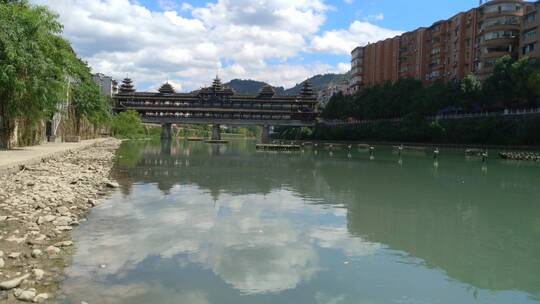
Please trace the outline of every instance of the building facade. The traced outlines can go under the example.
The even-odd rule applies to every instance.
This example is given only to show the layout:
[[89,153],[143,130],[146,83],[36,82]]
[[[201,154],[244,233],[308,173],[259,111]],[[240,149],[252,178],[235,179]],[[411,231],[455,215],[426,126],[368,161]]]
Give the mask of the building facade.
[[101,73],[99,73],[92,75],[93,79],[100,88],[100,91],[103,96],[111,97],[111,99],[113,95],[118,93],[118,84],[116,80],[109,76],[107,76]]
[[540,0],[533,5],[528,5],[525,9],[523,20],[521,24],[521,31],[520,48],[521,56],[528,56],[533,57],[540,58]]
[[540,57],[539,35],[538,31],[540,18],[539,14],[540,0],[534,3],[521,0],[493,0],[482,1],[480,6],[465,12],[461,12],[446,20],[437,21],[431,26],[404,33],[399,36],[356,48],[352,51],[351,76],[349,83],[349,93],[354,94],[364,88],[390,81],[394,82],[399,79],[412,78],[428,83],[439,80],[448,81],[457,81],[472,73],[483,79],[491,75],[496,60],[506,55],[510,55],[516,58],[520,56]]

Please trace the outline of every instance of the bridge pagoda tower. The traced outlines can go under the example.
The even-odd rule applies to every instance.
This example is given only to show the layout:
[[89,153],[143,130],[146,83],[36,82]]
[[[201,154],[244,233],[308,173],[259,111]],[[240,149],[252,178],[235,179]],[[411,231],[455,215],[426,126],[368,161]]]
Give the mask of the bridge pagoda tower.
[[[168,141],[172,140],[172,123],[163,123],[162,125],[161,136],[160,136],[162,140]],[[159,90],[158,90],[160,95],[171,95],[176,93],[174,87],[170,84],[167,82],[161,86]]]
[[123,81],[121,87],[120,85],[119,93],[122,94],[130,94],[135,92],[136,91],[133,85],[133,81],[129,78],[125,78]]

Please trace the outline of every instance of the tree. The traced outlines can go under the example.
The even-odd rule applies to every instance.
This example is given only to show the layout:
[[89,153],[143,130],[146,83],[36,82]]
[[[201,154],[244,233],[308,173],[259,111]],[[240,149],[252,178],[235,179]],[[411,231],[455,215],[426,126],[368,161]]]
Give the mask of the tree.
[[129,111],[122,112],[116,115],[112,118],[111,128],[113,133],[115,137],[124,138],[135,139],[140,137],[144,135],[144,129],[142,126],[142,121],[139,114],[133,110],[127,110]]
[[[92,81],[89,67],[77,57],[70,45],[65,39],[61,38],[62,25],[58,21],[58,16],[46,7],[30,4],[25,0],[0,0],[0,146],[5,146],[9,148],[10,142],[16,123],[23,121],[35,125],[41,120],[49,118],[57,111],[60,102],[70,101],[75,115],[77,132],[80,132],[80,123],[83,118],[96,125],[106,122],[108,118],[108,111],[107,100],[100,96],[98,86]],[[66,100],[67,95],[72,96],[72,100]]]
[[81,122],[83,119],[87,119],[95,125],[104,124],[108,119],[109,113],[108,102],[107,98],[101,94],[98,86],[91,77],[90,69],[87,64],[76,58],[75,62],[72,63],[73,73],[77,76],[75,85],[73,87],[71,104],[74,114],[76,129],[76,133],[80,135]]
[[45,7],[31,5],[24,1],[1,1],[0,6],[0,128],[0,143],[9,147],[9,141],[17,120],[24,119],[32,121],[48,116],[55,111],[58,102],[65,91],[64,83],[65,69],[63,54],[68,50],[69,44],[59,36],[63,26],[57,21],[57,16]]

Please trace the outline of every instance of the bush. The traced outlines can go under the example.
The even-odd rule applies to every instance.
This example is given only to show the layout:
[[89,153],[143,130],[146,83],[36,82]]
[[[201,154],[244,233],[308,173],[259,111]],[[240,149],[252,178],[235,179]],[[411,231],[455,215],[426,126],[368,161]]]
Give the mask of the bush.
[[112,120],[111,127],[113,135],[118,138],[133,139],[141,138],[145,136],[144,129],[142,125],[142,121],[139,115],[135,110],[130,110],[114,115]]

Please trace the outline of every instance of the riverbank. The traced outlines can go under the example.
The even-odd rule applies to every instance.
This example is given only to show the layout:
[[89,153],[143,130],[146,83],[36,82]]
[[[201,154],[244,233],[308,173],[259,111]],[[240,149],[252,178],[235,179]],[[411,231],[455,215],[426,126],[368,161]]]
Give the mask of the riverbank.
[[44,302],[54,297],[59,283],[62,279],[64,267],[68,264],[74,246],[71,237],[71,230],[81,222],[89,209],[97,205],[101,199],[107,196],[109,190],[119,186],[108,179],[115,153],[121,141],[115,139],[99,140],[91,145],[82,146],[75,150],[59,150],[48,156],[46,161],[36,162],[35,157],[27,161],[22,170],[0,175],[0,303],[18,303],[22,301]]

